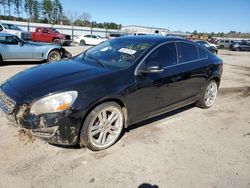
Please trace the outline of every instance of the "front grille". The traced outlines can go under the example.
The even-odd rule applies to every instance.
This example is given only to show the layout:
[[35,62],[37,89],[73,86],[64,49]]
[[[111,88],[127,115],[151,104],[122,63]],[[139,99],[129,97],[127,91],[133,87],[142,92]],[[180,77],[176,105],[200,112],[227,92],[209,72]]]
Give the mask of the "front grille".
[[16,102],[10,98],[0,89],[0,107],[5,113],[10,114],[13,112],[16,104]]
[[31,33],[21,33],[21,38],[25,40],[30,40],[31,38]]

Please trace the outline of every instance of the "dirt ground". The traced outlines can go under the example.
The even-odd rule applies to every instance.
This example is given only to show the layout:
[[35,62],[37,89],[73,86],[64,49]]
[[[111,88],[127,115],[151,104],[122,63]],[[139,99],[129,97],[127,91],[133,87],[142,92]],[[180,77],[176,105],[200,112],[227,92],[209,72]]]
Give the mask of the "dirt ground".
[[[16,127],[9,124],[5,117],[0,115],[0,187],[22,187],[26,188],[31,187],[116,187],[147,187],[180,187],[245,188],[250,187],[250,52],[235,52],[220,50],[219,55],[224,61],[224,72],[219,95],[213,107],[206,110],[200,109],[192,105],[147,121],[139,123],[128,129],[124,136],[113,147],[101,152],[93,152],[85,149],[73,148],[62,148],[48,144],[38,139],[34,139],[26,135]],[[0,67],[0,82],[18,72],[34,65],[35,64],[16,63]],[[69,51],[75,54],[80,52],[84,48],[74,47],[69,47]]]

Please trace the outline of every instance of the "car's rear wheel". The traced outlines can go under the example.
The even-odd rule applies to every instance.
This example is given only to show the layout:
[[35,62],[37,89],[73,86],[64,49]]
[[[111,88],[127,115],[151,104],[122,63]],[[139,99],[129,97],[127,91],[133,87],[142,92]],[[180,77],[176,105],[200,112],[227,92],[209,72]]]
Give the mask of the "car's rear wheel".
[[61,58],[61,53],[57,50],[52,50],[49,54],[47,60],[49,62],[59,61],[62,57]]
[[108,102],[99,105],[91,111],[85,120],[81,131],[80,138],[80,145],[88,148],[91,150],[96,151],[103,150],[111,146],[119,139],[123,129],[124,125],[124,115],[120,105],[114,102]]
[[213,104],[214,103],[217,96],[218,90],[218,85],[216,81],[215,80],[211,80],[211,82],[210,80],[204,89],[203,89],[200,100],[197,102],[197,106],[201,107],[202,108],[210,108]]
[[86,44],[85,40],[81,40],[80,43],[81,46],[87,45]]
[[61,40],[57,38],[56,37],[53,41],[54,44],[60,45],[61,44]]

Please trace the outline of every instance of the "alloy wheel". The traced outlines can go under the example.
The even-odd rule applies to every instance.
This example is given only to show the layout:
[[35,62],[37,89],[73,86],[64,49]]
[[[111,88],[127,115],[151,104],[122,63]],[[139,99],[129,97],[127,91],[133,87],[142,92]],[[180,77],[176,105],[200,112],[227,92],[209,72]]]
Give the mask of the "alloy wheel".
[[100,148],[105,148],[111,146],[118,138],[123,128],[123,115],[121,111],[117,108],[113,106],[109,106],[99,111],[93,119],[89,128],[89,137],[91,142],[95,147]]
[[216,82],[211,82],[208,86],[205,93],[205,105],[208,107],[212,106],[216,98],[218,90]]

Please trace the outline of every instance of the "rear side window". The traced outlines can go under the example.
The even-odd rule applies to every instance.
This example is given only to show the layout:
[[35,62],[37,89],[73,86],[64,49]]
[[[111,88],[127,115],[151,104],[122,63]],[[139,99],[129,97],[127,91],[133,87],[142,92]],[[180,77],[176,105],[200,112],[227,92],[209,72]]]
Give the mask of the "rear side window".
[[154,50],[147,58],[145,62],[148,65],[160,65],[164,67],[165,67],[177,64],[177,56],[176,47],[174,42],[172,42],[163,45]]
[[189,61],[193,61],[199,59],[198,50],[197,52],[197,47],[195,45],[184,42],[178,42],[177,44],[179,56],[180,63],[188,62]]
[[199,57],[200,59],[207,58],[208,57],[207,52],[205,50],[200,48],[199,46],[198,49]]

